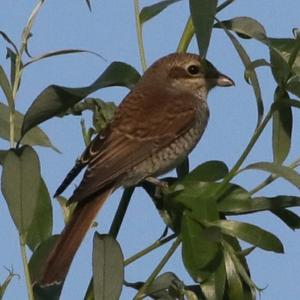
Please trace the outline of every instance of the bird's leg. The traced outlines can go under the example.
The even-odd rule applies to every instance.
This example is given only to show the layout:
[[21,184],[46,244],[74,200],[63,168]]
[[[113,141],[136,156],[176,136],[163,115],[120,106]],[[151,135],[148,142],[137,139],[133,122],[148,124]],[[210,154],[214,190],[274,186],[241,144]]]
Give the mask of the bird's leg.
[[144,180],[147,181],[150,183],[154,184],[156,188],[155,195],[157,198],[161,198],[162,194],[161,196],[161,191],[164,189],[168,188],[168,183],[164,181],[162,181],[154,177],[148,177]]

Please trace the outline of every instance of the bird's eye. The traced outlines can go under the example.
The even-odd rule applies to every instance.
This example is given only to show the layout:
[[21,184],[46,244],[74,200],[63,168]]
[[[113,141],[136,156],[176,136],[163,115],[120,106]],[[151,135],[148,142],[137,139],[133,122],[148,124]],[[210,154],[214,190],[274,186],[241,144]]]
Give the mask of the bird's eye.
[[187,72],[188,71],[190,75],[196,75],[200,73],[200,67],[196,65],[191,65],[187,68]]

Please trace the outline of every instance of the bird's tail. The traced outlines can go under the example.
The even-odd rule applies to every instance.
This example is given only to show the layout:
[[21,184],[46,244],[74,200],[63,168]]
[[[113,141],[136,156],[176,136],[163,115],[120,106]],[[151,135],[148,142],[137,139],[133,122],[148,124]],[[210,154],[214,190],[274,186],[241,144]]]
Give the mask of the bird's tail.
[[64,281],[74,256],[76,253],[85,235],[91,226],[98,212],[106,200],[110,195],[112,191],[112,187],[98,195],[93,199],[89,201],[83,201],[78,203],[70,220],[62,232],[56,244],[48,257],[45,268],[42,272],[41,278],[34,281],[40,286],[49,286],[59,284]]

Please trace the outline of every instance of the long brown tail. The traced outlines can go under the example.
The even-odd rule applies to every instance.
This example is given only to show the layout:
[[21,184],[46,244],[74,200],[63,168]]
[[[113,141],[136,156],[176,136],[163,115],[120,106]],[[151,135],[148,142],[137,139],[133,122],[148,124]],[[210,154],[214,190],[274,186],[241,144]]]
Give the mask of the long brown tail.
[[98,212],[106,200],[110,195],[113,189],[111,188],[92,199],[93,200],[79,202],[75,209],[71,219],[62,232],[54,248],[51,252],[47,261],[46,267],[42,273],[42,278],[37,283],[41,286],[49,286],[54,284],[58,284],[64,281],[74,256],[76,253],[85,235],[92,224]]

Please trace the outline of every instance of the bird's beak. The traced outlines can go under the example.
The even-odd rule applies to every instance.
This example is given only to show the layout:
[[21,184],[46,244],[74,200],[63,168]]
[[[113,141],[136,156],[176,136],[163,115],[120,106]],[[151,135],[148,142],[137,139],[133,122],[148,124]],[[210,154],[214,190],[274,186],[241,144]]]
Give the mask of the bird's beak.
[[216,85],[221,87],[225,87],[234,86],[235,84],[233,80],[229,77],[221,73],[219,73],[216,81]]

